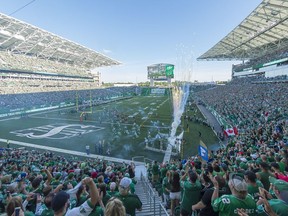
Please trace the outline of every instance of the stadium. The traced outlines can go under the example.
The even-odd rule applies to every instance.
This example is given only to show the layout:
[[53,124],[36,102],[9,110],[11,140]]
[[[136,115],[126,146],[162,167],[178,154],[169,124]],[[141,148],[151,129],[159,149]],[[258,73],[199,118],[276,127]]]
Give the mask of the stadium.
[[173,70],[178,66],[170,63],[155,63],[147,66],[147,76],[151,85],[102,86],[100,68],[121,65],[121,62],[77,43],[0,12],[0,105],[1,181],[0,210],[3,215],[16,215],[18,209],[22,215],[116,215],[121,215],[115,206],[109,209],[119,199],[125,215],[256,215],[286,215],[288,208],[288,52],[288,2],[284,0],[263,0],[240,24],[206,52],[198,57],[197,61],[242,61],[231,66],[231,80],[223,85],[177,81]]

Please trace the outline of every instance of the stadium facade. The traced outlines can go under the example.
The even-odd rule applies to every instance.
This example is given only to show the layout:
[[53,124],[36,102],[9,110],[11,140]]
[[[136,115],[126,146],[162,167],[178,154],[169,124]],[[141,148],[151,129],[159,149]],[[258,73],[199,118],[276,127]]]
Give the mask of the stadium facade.
[[241,64],[233,65],[231,76],[232,78],[255,76],[271,77],[280,76],[287,77],[288,73],[288,5],[288,1],[284,0],[263,0],[256,9],[251,12],[249,16],[245,18],[242,22],[227,35],[215,45],[201,56],[196,59],[199,60],[215,60],[219,61],[228,60],[232,60],[241,61]]
[[0,13],[0,94],[7,94],[40,92],[61,91],[83,89],[93,89],[100,86],[100,72],[91,73],[99,67],[117,65],[121,63],[88,48],[44,30],[9,16]]

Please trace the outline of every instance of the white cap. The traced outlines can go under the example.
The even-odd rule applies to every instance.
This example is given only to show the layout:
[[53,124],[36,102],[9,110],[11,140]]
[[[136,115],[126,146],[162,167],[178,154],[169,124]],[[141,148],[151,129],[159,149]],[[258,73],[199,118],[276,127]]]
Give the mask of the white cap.
[[133,181],[129,178],[127,177],[123,177],[125,178],[122,178],[120,182],[120,186],[126,189],[127,188],[129,187],[132,182]]

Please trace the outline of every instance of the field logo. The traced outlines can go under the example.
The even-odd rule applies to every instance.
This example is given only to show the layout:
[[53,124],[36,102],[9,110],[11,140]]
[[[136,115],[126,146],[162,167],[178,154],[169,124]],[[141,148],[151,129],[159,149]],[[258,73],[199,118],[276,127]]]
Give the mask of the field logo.
[[65,139],[83,135],[103,129],[104,128],[94,126],[92,125],[72,124],[55,124],[51,125],[46,125],[38,127],[25,129],[23,130],[19,130],[11,132],[10,133],[16,134],[16,136],[22,137],[26,137],[32,139]]

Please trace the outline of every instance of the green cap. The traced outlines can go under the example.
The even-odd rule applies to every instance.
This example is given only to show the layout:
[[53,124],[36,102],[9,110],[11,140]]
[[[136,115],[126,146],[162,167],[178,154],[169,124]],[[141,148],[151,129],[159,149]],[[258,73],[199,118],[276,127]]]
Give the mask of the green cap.
[[241,168],[245,170],[248,169],[248,165],[246,163],[242,162],[239,164],[240,168]]
[[74,173],[72,171],[70,174],[69,172],[68,179],[70,179],[74,177]]
[[280,192],[283,191],[288,191],[288,183],[282,180],[278,179],[275,178],[270,176],[269,179],[270,183],[276,187]]
[[57,173],[55,176],[55,179],[59,179],[61,177],[61,173]]

